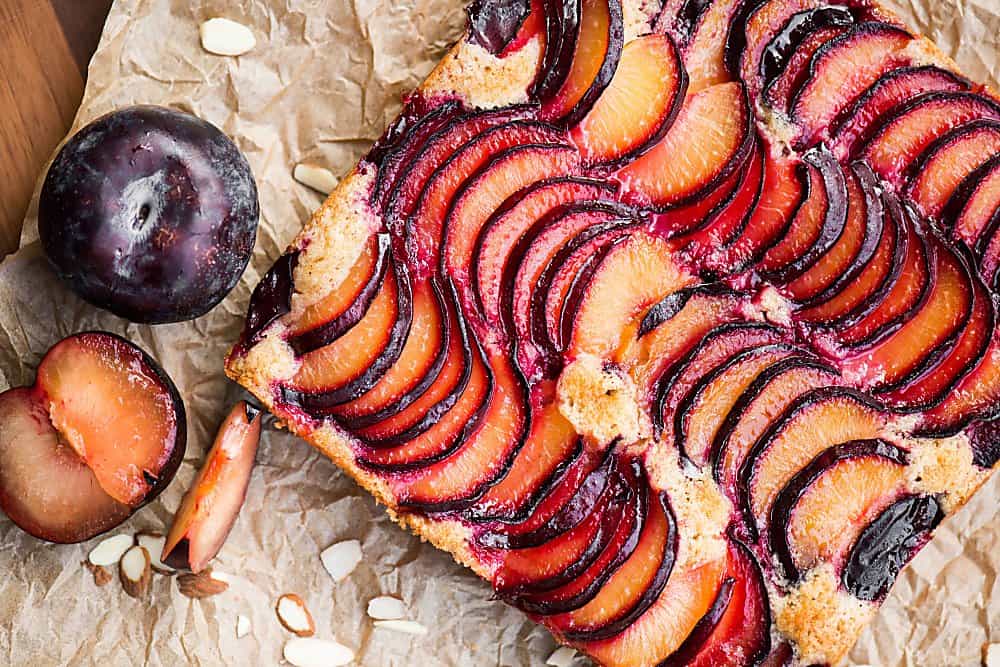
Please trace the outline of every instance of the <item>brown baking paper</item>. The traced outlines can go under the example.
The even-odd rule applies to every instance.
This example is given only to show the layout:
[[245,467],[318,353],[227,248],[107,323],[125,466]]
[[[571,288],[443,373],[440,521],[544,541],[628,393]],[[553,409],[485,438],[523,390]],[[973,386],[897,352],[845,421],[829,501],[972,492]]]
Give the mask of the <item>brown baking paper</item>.
[[[154,327],[132,325],[80,302],[55,280],[38,248],[34,204],[25,223],[21,250],[0,264],[0,388],[32,382],[34,366],[52,343],[77,330],[104,329],[122,334],[152,353],[175,380],[188,407],[189,443],[184,465],[165,494],[114,532],[165,531],[220,421],[241,390],[223,376],[221,360],[238,333],[251,288],[322,199],[291,179],[292,168],[300,160],[327,166],[337,175],[348,171],[399,109],[400,94],[416,85],[460,34],[464,23],[463,0],[280,0],[233,3],[222,0],[119,0],[113,7],[89,73],[88,87],[74,130],[105,112],[133,103],[163,104],[190,111],[220,126],[247,154],[259,184],[262,217],[255,256],[241,283],[217,309],[194,322]],[[0,525],[0,665],[264,665],[281,663],[281,648],[290,635],[277,622],[273,604],[282,593],[300,593],[316,618],[317,634],[352,647],[360,665],[528,666],[542,664],[554,645],[547,632],[491,597],[488,585],[392,523],[370,497],[303,442],[271,427],[264,437],[243,512],[214,566],[232,578],[229,591],[201,602],[180,596],[173,578],[155,576],[149,601],[129,599],[116,580],[99,589],[81,562],[101,537],[82,545],[52,546],[27,537],[4,518]],[[959,514],[943,523],[936,538],[903,574],[882,611],[850,656],[855,665],[980,665],[985,644],[1000,640],[1000,595],[993,595],[1000,562],[1000,478],[995,478]],[[911,25],[928,34],[972,76],[996,82],[1000,67],[1000,0],[915,0],[895,6]],[[240,58],[213,56],[200,48],[198,24],[220,15],[252,27],[258,47]],[[430,628],[427,637],[413,637],[374,629],[365,612],[367,600],[383,593],[402,598],[412,618]],[[321,566],[319,552],[333,542],[356,538],[362,542],[365,560],[345,582],[334,583]],[[251,618],[252,633],[238,640],[235,631],[237,614]]]

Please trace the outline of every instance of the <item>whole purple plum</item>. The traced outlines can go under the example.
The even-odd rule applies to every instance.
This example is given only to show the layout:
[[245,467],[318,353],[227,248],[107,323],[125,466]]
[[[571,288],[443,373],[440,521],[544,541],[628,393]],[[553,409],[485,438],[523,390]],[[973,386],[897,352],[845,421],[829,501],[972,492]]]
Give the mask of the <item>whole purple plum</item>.
[[83,299],[136,323],[162,323],[189,320],[204,314],[222,300],[237,283],[253,252],[259,215],[256,185],[248,162],[234,143],[215,126],[187,113],[156,106],[133,106],[107,114],[83,128],[62,148],[50,168],[43,186],[39,207],[39,234],[46,254],[59,276]]

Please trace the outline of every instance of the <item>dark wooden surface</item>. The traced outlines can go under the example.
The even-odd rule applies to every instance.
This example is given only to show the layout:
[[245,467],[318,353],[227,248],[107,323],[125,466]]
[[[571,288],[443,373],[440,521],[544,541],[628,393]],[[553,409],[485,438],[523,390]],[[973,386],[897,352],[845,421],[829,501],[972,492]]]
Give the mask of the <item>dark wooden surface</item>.
[[0,107],[0,257],[16,249],[22,222],[36,181],[53,150],[69,128],[82,96],[87,65],[96,46],[112,0],[0,0]]

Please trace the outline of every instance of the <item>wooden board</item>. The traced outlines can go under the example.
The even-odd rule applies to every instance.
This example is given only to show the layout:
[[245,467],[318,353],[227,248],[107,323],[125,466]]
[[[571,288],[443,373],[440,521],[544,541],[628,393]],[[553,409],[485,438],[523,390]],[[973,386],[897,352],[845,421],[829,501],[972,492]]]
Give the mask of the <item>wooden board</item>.
[[5,55],[0,60],[0,256],[16,250],[23,220],[36,181],[55,148],[70,126],[82,96],[87,64],[96,46],[111,0],[0,0],[0,51]]

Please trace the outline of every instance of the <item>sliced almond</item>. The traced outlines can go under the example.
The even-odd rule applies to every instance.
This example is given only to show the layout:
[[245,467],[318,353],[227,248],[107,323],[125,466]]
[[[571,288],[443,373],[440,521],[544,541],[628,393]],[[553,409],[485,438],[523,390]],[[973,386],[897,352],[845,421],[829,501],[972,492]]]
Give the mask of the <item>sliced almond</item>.
[[235,630],[237,638],[242,638],[249,634],[251,629],[251,620],[246,616],[241,614],[236,617],[236,626]]
[[111,573],[106,567],[95,565],[88,560],[84,560],[82,563],[91,573],[93,577],[95,585],[102,587],[109,583],[113,578]]
[[996,643],[992,643],[987,646],[986,651],[985,663],[986,667],[1000,667],[1000,644]]
[[139,599],[146,597],[149,591],[152,571],[149,552],[142,546],[137,545],[130,548],[122,557],[119,562],[119,577],[124,590],[129,596]]
[[104,567],[117,565],[119,561],[126,551],[133,546],[134,540],[131,535],[119,534],[105,539],[96,545],[89,553],[88,558],[91,564]]
[[315,622],[303,599],[296,594],[285,594],[278,598],[275,608],[276,613],[281,624],[288,630],[301,637],[309,637],[315,635]]
[[204,49],[212,54],[227,56],[240,56],[250,51],[257,45],[253,32],[247,27],[237,22],[223,18],[213,18],[202,23],[200,27],[201,42]]
[[380,596],[369,600],[367,607],[367,613],[369,617],[379,620],[395,620],[403,618],[406,614],[406,609],[404,603],[397,598],[389,596]]
[[363,558],[360,541],[356,540],[348,540],[332,544],[321,553],[321,560],[325,569],[336,582],[340,582],[350,575]]
[[563,646],[554,651],[548,658],[545,664],[554,667],[569,667],[574,661],[577,654],[576,650],[570,647]]
[[157,573],[164,575],[173,575],[177,571],[160,560],[165,543],[165,536],[157,533],[138,533],[136,537],[137,544],[145,548],[149,554],[151,563],[152,570]]
[[179,592],[187,597],[195,599],[202,599],[219,594],[227,590],[229,586],[227,582],[214,576],[210,569],[197,573],[185,573],[178,576],[177,581]]
[[328,195],[338,186],[338,179],[330,170],[320,166],[306,163],[298,163],[293,170],[293,178],[300,183],[321,193]]
[[381,628],[386,630],[419,636],[427,635],[428,629],[418,622],[410,620],[378,620],[372,624],[377,628]]
[[354,659],[355,655],[353,650],[335,641],[315,638],[301,638],[297,637],[289,640],[283,647],[283,656],[285,660],[295,667],[336,667],[348,664]]

